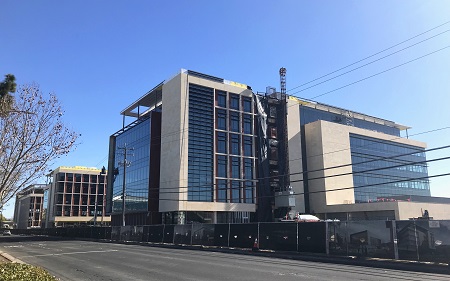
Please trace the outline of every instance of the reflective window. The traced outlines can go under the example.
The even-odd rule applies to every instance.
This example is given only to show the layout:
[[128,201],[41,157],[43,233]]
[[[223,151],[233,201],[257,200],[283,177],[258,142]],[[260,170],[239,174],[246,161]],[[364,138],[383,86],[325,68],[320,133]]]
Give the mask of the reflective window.
[[415,178],[425,178],[428,176],[425,153],[423,148],[417,147],[351,134],[350,137],[350,143],[354,186],[355,202],[360,203],[384,201],[393,196],[406,195],[410,195],[431,196],[428,179],[412,180]]
[[217,136],[217,148],[216,148],[218,153],[227,153],[227,133],[223,132],[216,132]]
[[243,97],[242,99],[243,107],[243,111],[246,112],[252,112],[252,99],[249,97]]
[[245,203],[254,203],[254,199],[253,192],[254,188],[253,186],[253,182],[249,181],[246,181],[244,184],[244,189]]
[[216,105],[222,107],[226,107],[226,92],[218,90],[216,90]]
[[380,132],[396,136],[400,136],[400,130],[397,128],[360,119],[354,118],[348,115],[344,110],[342,114],[338,114],[327,111],[324,111],[306,106],[299,105],[300,109],[300,124],[303,125],[314,122],[318,120],[322,120],[326,121],[333,122],[345,125],[349,125],[364,129]]
[[246,156],[253,156],[253,137],[247,136],[243,136],[243,155]]
[[230,98],[230,106],[228,106],[232,109],[239,110],[239,100],[240,96],[236,94],[231,94],[231,92],[229,96]]
[[214,189],[213,186],[213,165],[214,161],[213,157],[214,127],[214,89],[189,83],[189,131],[188,136],[189,140],[188,145],[188,201],[195,201],[212,202]]
[[240,136],[236,134],[230,134],[230,154],[236,155],[240,155]]
[[[150,153],[150,137],[151,118],[145,120],[128,130],[124,132],[116,137],[115,166],[119,168],[119,173],[113,183],[112,198],[113,206],[112,213],[118,213],[122,211],[122,196],[123,174],[123,167],[118,163],[123,161],[123,150],[118,148],[122,148],[126,145],[127,148],[134,148],[133,153],[126,158],[132,163],[127,167],[126,184],[127,193],[126,202],[126,211],[147,211],[148,207],[148,193],[149,173],[150,169],[149,165]],[[83,195],[81,197],[81,205],[88,205],[88,195],[91,189],[95,190],[96,185],[89,186],[89,175],[83,175],[83,182],[81,186],[81,191]],[[88,215],[89,211],[86,207],[81,209],[81,215],[84,216]]]
[[240,132],[240,116],[238,112],[230,112],[230,131],[239,132]]
[[241,178],[240,171],[240,158],[236,157],[230,157],[230,166],[231,178],[235,178],[237,179]]
[[244,179],[253,179],[253,159],[245,158],[244,159]]
[[231,181],[231,202],[235,203],[239,203],[240,201],[240,181]]
[[226,110],[218,109],[216,112],[216,117],[217,129],[223,130],[227,130],[227,115]]
[[253,125],[252,115],[247,114],[243,114],[243,133],[248,134],[253,134],[253,129],[252,131]]
[[217,158],[217,177],[221,177],[226,178],[227,176],[227,156],[222,155],[218,155]]
[[227,181],[225,180],[217,180],[217,202],[227,202],[228,197],[227,194],[228,191],[227,186]]

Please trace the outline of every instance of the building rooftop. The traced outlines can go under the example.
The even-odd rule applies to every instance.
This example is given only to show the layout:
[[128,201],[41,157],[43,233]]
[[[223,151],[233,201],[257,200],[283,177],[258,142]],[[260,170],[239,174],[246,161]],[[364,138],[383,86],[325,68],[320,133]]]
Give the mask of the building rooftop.
[[89,173],[100,173],[101,171],[102,170],[95,167],[74,166],[70,167],[71,166],[61,166],[57,168],[49,173],[48,176],[60,172],[70,172]]
[[134,117],[138,118],[146,114],[162,104],[162,88],[166,81],[169,81],[179,74],[182,73],[213,81],[238,87],[246,89],[251,89],[248,85],[240,83],[227,80],[217,77],[213,76],[190,70],[182,69],[168,79],[164,80],[156,86],[123,110],[122,110],[120,114],[125,116]]
[[301,105],[325,111],[331,112],[336,114],[345,115],[349,117],[367,121],[384,125],[397,128],[400,130],[406,130],[412,128],[407,126],[395,123],[395,122],[388,120],[368,115],[354,111],[337,107],[305,99],[292,96],[288,96],[288,99],[295,101]]

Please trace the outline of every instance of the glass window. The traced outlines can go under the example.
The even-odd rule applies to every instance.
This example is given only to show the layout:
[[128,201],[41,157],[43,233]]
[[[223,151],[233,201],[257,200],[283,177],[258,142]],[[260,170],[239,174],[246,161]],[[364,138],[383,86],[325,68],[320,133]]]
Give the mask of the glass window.
[[216,105],[222,107],[226,107],[226,92],[222,91],[216,90]]
[[228,106],[232,109],[239,110],[239,95],[235,94],[231,94],[230,92],[230,106]]
[[240,201],[240,182],[238,181],[231,181],[231,202],[235,203],[239,203]]
[[217,136],[217,146],[216,148],[218,153],[227,153],[227,133],[223,132],[216,132]]
[[226,127],[227,119],[227,115],[226,110],[224,110],[218,109],[216,112],[216,123],[217,129],[223,130],[227,130],[227,125]]
[[228,197],[227,194],[228,193],[227,186],[227,181],[225,180],[217,180],[217,202],[227,202]]
[[240,155],[240,139],[239,135],[235,134],[230,134],[230,154],[236,155]]
[[247,114],[243,114],[243,132],[246,134],[252,134],[253,132],[252,127],[253,122],[252,121],[252,115]]
[[413,181],[407,180],[413,178],[424,178],[428,177],[427,170],[418,165],[410,165],[411,162],[415,162],[426,161],[425,155],[417,155],[417,151],[424,149],[397,143],[351,134],[350,137],[350,145],[352,161],[352,170],[359,173],[353,175],[355,187],[359,187],[354,190],[356,203],[396,200],[393,196],[406,195],[413,195],[430,196],[429,184],[427,180],[421,181]]
[[239,132],[240,130],[240,122],[239,113],[237,112],[230,112],[230,130],[235,132]]
[[248,158],[244,158],[244,179],[253,179],[253,160]]
[[217,155],[217,177],[221,177],[226,178],[227,176],[227,156],[219,155]]
[[231,166],[230,168],[231,174],[231,178],[237,178],[237,179],[241,178],[240,171],[240,158],[236,157],[230,157]]
[[254,201],[253,191],[254,187],[253,186],[253,182],[249,181],[246,181],[244,184],[245,190],[244,194],[245,198],[245,203],[253,203]]
[[243,155],[246,156],[253,156],[253,138],[249,136],[243,136]]
[[252,112],[252,99],[248,97],[243,97],[242,101],[243,105],[243,111],[246,112]]

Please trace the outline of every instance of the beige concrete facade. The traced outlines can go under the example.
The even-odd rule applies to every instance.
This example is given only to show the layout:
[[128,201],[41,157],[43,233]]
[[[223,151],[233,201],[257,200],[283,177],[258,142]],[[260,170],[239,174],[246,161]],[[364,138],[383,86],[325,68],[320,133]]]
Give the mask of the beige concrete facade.
[[[69,167],[67,166],[61,166],[51,172],[52,182],[47,186],[49,190],[48,197],[48,206],[46,220],[46,227],[61,226],[65,223],[81,223],[96,222],[97,224],[104,223],[110,223],[111,217],[105,214],[106,190],[106,174],[105,181],[100,183],[97,179],[93,181],[90,176],[99,177],[101,170],[96,168],[92,168],[80,166]],[[58,173],[68,174],[72,174],[72,181],[67,177],[63,180],[58,179]],[[90,177],[88,181],[80,180],[79,182],[74,175],[86,176]],[[95,208],[97,211],[102,213],[96,216],[90,214],[89,210]],[[84,192],[82,184],[88,184],[88,191]],[[98,186],[95,193],[92,192],[92,185]],[[79,215],[74,212],[83,213],[84,209],[86,213],[83,215]],[[86,197],[86,204],[83,204],[83,196]],[[58,207],[61,207],[61,214],[59,214]],[[79,184],[80,190],[74,187]],[[64,186],[61,190],[60,183]],[[74,198],[79,198],[77,202]],[[67,208],[70,212],[66,213]],[[62,202],[59,198],[58,197],[62,198]]]
[[[364,203],[354,204],[332,205],[326,206],[321,213],[316,214],[325,219],[332,219],[336,218],[336,214],[348,213],[348,217],[350,220],[357,215],[362,218],[370,218],[371,214],[375,215],[377,219],[390,219],[403,220],[416,219],[422,217],[424,211],[427,209],[431,217],[435,220],[450,220],[450,204],[438,203],[412,202],[405,202],[400,201],[396,202],[384,202]],[[389,217],[383,218],[382,213],[390,212],[396,217]]]
[[161,148],[160,196],[159,207],[159,212],[190,211],[204,211],[217,212],[224,211],[255,212],[256,208],[255,204],[231,203],[207,202],[196,202],[188,201],[188,148],[189,140],[188,136],[189,128],[189,84],[191,83],[220,90],[238,94],[242,96],[252,97],[252,91],[248,90],[246,86],[238,83],[224,81],[224,83],[217,82],[190,75],[183,71],[173,78],[165,82],[162,88],[162,102],[164,110],[162,111]]
[[[377,139],[383,140],[425,148],[426,144],[424,143],[355,127],[320,120],[315,122],[305,125],[305,132],[307,152],[307,162],[309,171],[319,170],[318,171],[309,173],[309,179],[308,184],[310,193],[310,201],[311,211],[317,213],[326,213],[330,205],[355,204],[353,185],[352,169],[351,165],[350,140],[350,134],[365,136]],[[351,208],[360,208],[360,203]],[[342,166],[338,168],[329,169],[329,167]],[[334,176],[340,174],[348,174],[341,176]]]
[[293,208],[296,212],[301,213],[305,213],[305,202],[303,178],[302,151],[301,126],[300,125],[300,113],[298,103],[298,101],[289,99],[287,101],[288,112],[287,119],[288,143],[289,163],[291,187],[293,188],[296,206]]

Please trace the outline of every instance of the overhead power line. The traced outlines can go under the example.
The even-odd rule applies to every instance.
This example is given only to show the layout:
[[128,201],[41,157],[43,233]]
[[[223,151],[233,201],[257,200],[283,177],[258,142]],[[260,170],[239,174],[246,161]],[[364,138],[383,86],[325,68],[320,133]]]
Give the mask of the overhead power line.
[[[359,186],[355,186],[339,188],[332,189],[326,190],[322,190],[303,192],[293,192],[292,194],[280,195],[279,196],[303,195],[308,194],[312,194],[341,191],[344,190],[357,189],[376,186],[405,182],[417,181],[446,176],[450,176],[450,173],[439,174],[430,176],[404,179],[386,182],[370,184]],[[212,201],[193,201],[193,200],[177,198],[178,199],[164,198],[158,198],[159,201],[166,201],[189,202],[214,202]],[[274,196],[272,195],[268,196],[256,196],[251,198],[257,199],[266,198],[271,198]],[[183,191],[181,192],[166,192],[169,193],[187,193],[187,191]],[[253,188],[256,186],[249,186]],[[294,180],[290,182],[295,182]],[[202,191],[205,192],[207,191]],[[208,191],[211,192],[213,191]],[[149,198],[144,198],[147,199]]]
[[449,45],[442,48],[426,54],[424,55],[408,61],[404,63],[398,65],[385,70],[369,76],[351,83],[345,85],[341,87],[335,89],[316,96],[309,98],[312,100],[317,98],[331,93],[342,89],[347,87],[358,83],[369,79],[379,75],[387,72],[405,65],[413,62],[431,55],[444,50],[450,47],[450,45]]
[[384,59],[389,57],[393,55],[406,50],[417,45],[427,41],[450,31],[450,30],[445,31],[433,36],[411,45],[399,50],[382,57],[362,65],[345,72],[322,81],[308,87],[292,93],[292,95],[302,92],[315,87],[322,84],[335,79],[344,75],[352,72]]
[[375,53],[357,61],[338,69],[322,76],[300,85],[288,90],[287,92],[289,92],[293,90],[309,84],[316,81],[326,77],[342,70],[359,63],[373,57],[398,46],[414,39],[420,36],[432,31],[449,23],[450,23],[450,21],[447,21],[426,31],[409,38],[392,46]]

